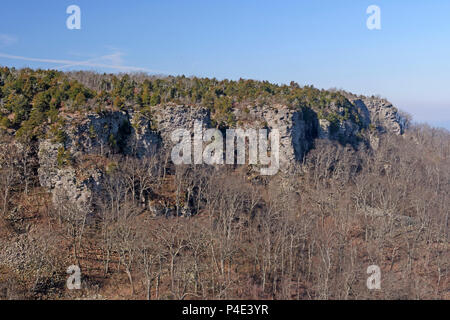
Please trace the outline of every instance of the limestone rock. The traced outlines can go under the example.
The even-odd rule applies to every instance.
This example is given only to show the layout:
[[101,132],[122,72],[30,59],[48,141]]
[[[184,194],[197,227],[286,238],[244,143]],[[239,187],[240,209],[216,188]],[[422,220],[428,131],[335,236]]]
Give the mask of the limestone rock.
[[[187,129],[193,133],[195,122],[201,122],[204,129],[212,127],[210,110],[200,106],[166,104],[152,107],[149,114],[143,114],[139,111],[107,111],[99,113],[90,112],[84,115],[66,115],[66,127],[64,128],[67,138],[63,144],[47,139],[40,140],[38,156],[39,164],[38,172],[40,184],[52,190],[55,199],[57,194],[64,194],[69,200],[80,204],[89,202],[95,192],[102,189],[102,171],[96,167],[79,169],[71,165],[62,166],[58,161],[58,156],[61,150],[69,153],[75,163],[83,163],[85,155],[105,155],[117,153],[139,157],[147,156],[156,152],[163,148],[169,149],[172,145],[171,136],[175,129]],[[327,120],[305,115],[301,108],[290,108],[284,105],[272,105],[235,107],[233,111],[238,127],[243,129],[252,128],[257,130],[266,128],[269,130],[278,129],[280,134],[280,169],[288,169],[292,165],[302,160],[307,152],[313,147],[316,138],[333,140],[353,144],[362,128],[374,127],[378,130],[371,131],[368,143],[375,148],[378,142],[378,133],[383,132],[403,133],[404,128],[402,120],[394,106],[384,99],[371,97],[361,97],[345,93],[352,105],[356,109],[360,120],[359,124],[347,120],[332,124]],[[160,207],[153,210],[155,215],[162,215]],[[336,106],[334,111],[339,112]]]

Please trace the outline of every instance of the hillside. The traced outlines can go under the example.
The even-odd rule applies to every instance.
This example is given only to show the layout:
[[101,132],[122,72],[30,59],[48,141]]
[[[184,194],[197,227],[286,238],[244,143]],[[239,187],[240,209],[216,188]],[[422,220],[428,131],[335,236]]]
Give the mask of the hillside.
[[[450,205],[450,135],[447,131],[414,124],[385,98],[361,96],[342,91],[317,89],[311,86],[277,85],[264,81],[150,76],[142,74],[103,75],[89,72],[68,73],[2,67],[0,71],[1,152],[0,167],[1,216],[0,221],[0,298],[199,299],[375,299],[422,299],[449,298],[449,280],[448,209]],[[193,133],[198,123],[202,134],[215,127],[222,133],[235,128],[279,130],[279,171],[273,176],[259,175],[261,164],[241,165],[174,164],[171,159],[172,133],[181,128]],[[71,265],[81,266],[82,290],[65,289],[66,269]],[[379,265],[382,271],[382,290],[370,291],[366,286],[368,265]]]

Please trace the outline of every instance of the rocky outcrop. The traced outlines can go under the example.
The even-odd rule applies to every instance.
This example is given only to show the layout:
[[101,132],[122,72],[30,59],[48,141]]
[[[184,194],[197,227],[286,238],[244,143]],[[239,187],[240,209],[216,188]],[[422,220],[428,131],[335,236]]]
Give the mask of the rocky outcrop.
[[86,155],[104,155],[118,152],[134,154],[141,156],[155,150],[159,140],[156,134],[138,131],[133,128],[130,115],[124,112],[118,112],[90,113],[83,118],[67,115],[64,130],[66,138],[64,142],[57,142],[47,139],[40,141],[38,154],[39,164],[38,173],[40,184],[48,188],[52,191],[54,203],[62,194],[67,201],[82,205],[90,202],[94,192],[101,189],[102,172],[97,166],[84,166],[80,168],[71,164],[82,164]]
[[[117,153],[141,157],[155,153],[162,147],[169,148],[172,144],[171,135],[174,130],[182,128],[193,132],[195,122],[201,122],[204,129],[212,127],[210,111],[200,106],[192,106],[169,104],[153,107],[150,114],[134,111],[113,111],[98,113],[89,113],[82,116],[66,115],[64,129],[66,136],[65,143],[58,143],[49,139],[41,140],[39,144],[39,176],[40,184],[52,190],[54,195],[63,194],[71,201],[80,204],[88,202],[96,191],[102,188],[102,170],[95,166],[79,168],[63,162],[68,154],[74,163],[82,163],[86,155],[105,155]],[[313,147],[315,138],[335,140],[346,143],[352,143],[362,128],[376,127],[381,132],[403,133],[402,121],[396,109],[386,99],[359,97],[347,94],[348,98],[356,110],[360,121],[358,124],[350,120],[335,123],[306,114],[300,109],[295,109],[282,105],[249,106],[234,108],[233,112],[238,128],[269,129],[278,129],[280,133],[280,169],[287,169],[292,164],[301,161],[307,152]],[[371,135],[369,143],[378,139]]]
[[318,134],[318,138],[322,139],[335,140],[347,142],[351,143],[355,140],[356,134],[361,128],[355,123],[349,120],[347,120],[340,122],[336,125],[332,124],[329,120],[323,119],[319,119]]
[[58,179],[58,163],[57,165],[58,150],[64,145],[61,143],[55,143],[49,140],[41,140],[39,144],[39,149],[38,153],[39,163],[38,174],[40,185],[46,187],[50,189],[54,188],[55,185]]
[[38,157],[40,166],[38,172],[39,180],[41,185],[51,190],[53,195],[53,201],[56,205],[58,196],[63,195],[66,200],[81,206],[90,202],[93,192],[99,189],[102,175],[100,170],[93,168],[88,168],[81,172],[70,165],[62,167],[57,161],[64,147],[62,143],[55,143],[50,140],[42,140],[39,145]]
[[193,132],[195,122],[201,122],[204,128],[212,128],[211,121],[210,111],[205,108],[197,106],[177,105],[170,104],[168,105],[161,105],[153,109],[153,114],[158,132],[162,139],[164,145],[171,145],[171,135],[174,130],[179,129],[185,129]]
[[305,121],[304,116],[301,110],[295,110],[283,105],[278,105],[268,106],[266,105],[261,107],[252,106],[248,106],[242,109],[234,110],[235,117],[238,121],[238,127],[258,129],[266,128],[270,131],[272,129],[278,129],[280,134],[280,167],[286,169],[291,164],[302,160],[307,151],[312,147],[312,124]]
[[116,153],[133,154],[139,156],[143,156],[154,152],[159,142],[159,136],[151,128],[151,120],[144,117],[138,112],[112,111],[111,112],[93,113],[89,113],[82,118],[67,115],[65,131],[67,138],[65,142],[65,148],[76,158],[84,154],[99,154]]
[[[99,113],[89,113],[83,117],[66,115],[64,132],[66,136],[65,143],[55,142],[50,139],[40,140],[38,153],[39,165],[38,173],[40,184],[52,191],[54,199],[58,196],[63,195],[70,201],[80,205],[89,202],[95,192],[101,189],[103,172],[96,166],[84,166],[78,169],[74,166],[62,163],[65,157],[69,157],[73,163],[83,163],[86,155],[105,155],[117,153],[139,157],[145,156],[155,153],[163,145],[169,145],[171,132],[178,128],[192,129],[195,121],[201,121],[207,127],[211,127],[210,112],[204,108],[179,105],[169,105],[155,108],[150,117],[137,112],[114,111]],[[157,123],[157,130],[155,130],[153,121]]]
[[129,117],[131,134],[127,136],[125,147],[125,153],[139,157],[147,156],[156,153],[161,143],[161,139],[159,134],[154,130],[152,123],[152,119],[142,113],[136,112],[131,111]]
[[399,135],[403,134],[404,130],[404,123],[397,109],[390,102],[385,99],[377,97],[371,97],[357,96],[349,93],[345,93],[346,97],[357,107],[362,121],[365,127],[371,125],[376,127],[379,132],[390,132]]

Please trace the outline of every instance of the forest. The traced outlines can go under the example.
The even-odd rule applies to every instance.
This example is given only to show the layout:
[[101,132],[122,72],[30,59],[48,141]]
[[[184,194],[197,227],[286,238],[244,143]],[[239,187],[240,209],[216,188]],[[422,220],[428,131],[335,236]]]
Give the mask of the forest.
[[[139,110],[152,116],[153,107],[168,104],[200,105],[211,111],[213,124],[219,128],[235,127],[237,120],[232,109],[250,104],[257,106],[281,104],[333,123],[350,120],[363,127],[359,115],[344,93],[337,90],[322,90],[292,82],[288,86],[243,79],[236,81],[188,77],[149,76],[144,74],[99,74],[91,72],[64,72],[1,67],[0,75],[0,299],[146,299],[150,300],[227,299],[450,299],[449,278],[450,132],[423,124],[410,123],[403,134],[379,133],[379,143],[376,149],[362,142],[356,146],[316,137],[312,148],[301,162],[294,163],[292,172],[271,177],[253,176],[246,166],[235,167],[199,165],[173,165],[164,149],[154,155],[138,158],[118,152],[89,155],[82,161],[72,161],[62,150],[58,157],[61,166],[76,166],[82,170],[88,163],[103,164],[103,187],[83,206],[71,203],[65,193],[53,195],[39,183],[37,154],[40,140],[50,138],[62,144],[66,140],[63,114],[101,113],[107,110]],[[81,270],[81,290],[70,290],[66,288],[67,268],[76,264]],[[369,290],[366,285],[367,267],[377,265],[381,270],[381,290]],[[150,203],[142,204],[144,194],[150,197]],[[181,213],[186,208],[196,214]]]
[[[43,135],[43,119],[51,118],[53,122],[58,122],[60,112],[85,112],[92,110],[99,112],[109,107],[120,109],[131,108],[150,112],[152,106],[171,102],[179,104],[200,104],[213,112],[213,117],[218,127],[227,127],[236,124],[231,111],[234,106],[248,102],[260,105],[267,103],[274,104],[284,104],[294,108],[317,111],[319,117],[335,122],[340,119],[351,119],[356,122],[360,121],[345,96],[336,91],[320,90],[310,86],[301,87],[293,81],[289,86],[272,84],[266,81],[244,80],[234,81],[180,76],[176,77],[166,76],[149,76],[145,74],[98,74],[91,72],[79,72],[65,73],[52,70],[11,69],[3,66],[0,70],[0,99],[2,99],[2,116],[0,123],[3,127],[18,130],[18,137],[25,139],[32,139]],[[334,111],[338,108],[343,108],[342,116]]]

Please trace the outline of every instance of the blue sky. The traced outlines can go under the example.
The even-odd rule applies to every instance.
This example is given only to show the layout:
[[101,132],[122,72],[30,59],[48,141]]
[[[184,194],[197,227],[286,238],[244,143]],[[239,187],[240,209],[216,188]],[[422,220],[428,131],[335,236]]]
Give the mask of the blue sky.
[[[335,87],[362,94],[378,94],[389,99],[398,107],[412,114],[415,120],[450,129],[450,0],[421,1],[415,0],[298,0],[294,1],[236,0],[219,1],[175,0],[130,0],[126,1],[86,0],[2,0],[0,15],[0,65],[23,67],[58,68],[62,70],[86,69],[107,72],[142,70],[150,72],[178,75],[180,74],[232,79],[249,78],[287,84],[292,80],[302,84],[312,84],[319,88]],[[81,8],[81,30],[68,30],[66,8],[73,3]],[[373,3],[381,8],[381,30],[368,30],[366,8]],[[82,60],[85,65],[75,65]]]

